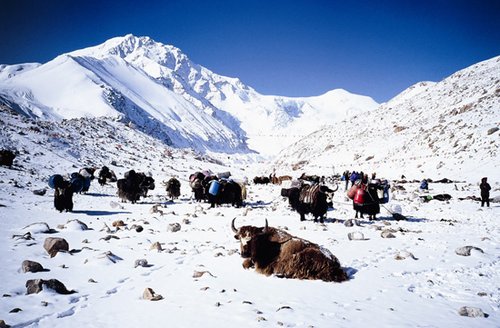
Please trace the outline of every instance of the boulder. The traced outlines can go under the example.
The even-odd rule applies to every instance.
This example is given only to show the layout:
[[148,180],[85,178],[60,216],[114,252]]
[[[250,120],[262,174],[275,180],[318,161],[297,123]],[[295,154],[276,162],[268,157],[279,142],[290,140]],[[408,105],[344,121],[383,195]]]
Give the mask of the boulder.
[[27,294],[31,294],[38,293],[45,289],[49,289],[59,294],[72,294],[76,292],[72,290],[70,292],[61,281],[55,279],[44,280],[42,279],[31,279],[26,282]]
[[65,239],[57,237],[49,237],[45,239],[44,244],[44,248],[50,256],[50,257],[54,257],[58,252],[63,251],[69,251],[69,245],[67,241]]
[[22,262],[22,270],[24,273],[29,272],[35,273],[37,272],[48,271],[48,270],[43,268],[43,267],[40,263],[28,260],[26,260]]
[[163,299],[162,295],[157,294],[150,288],[146,288],[143,293],[143,299],[153,301],[157,301]]

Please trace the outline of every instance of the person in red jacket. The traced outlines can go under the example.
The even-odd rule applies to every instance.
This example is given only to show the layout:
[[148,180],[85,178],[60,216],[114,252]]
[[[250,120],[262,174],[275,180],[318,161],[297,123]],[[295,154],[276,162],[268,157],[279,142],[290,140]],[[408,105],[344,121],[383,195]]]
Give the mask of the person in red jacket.
[[489,199],[490,194],[489,191],[491,190],[491,186],[487,183],[487,177],[483,177],[481,180],[480,188],[481,192],[481,207],[484,207],[485,202],[486,203],[488,208],[490,206]]

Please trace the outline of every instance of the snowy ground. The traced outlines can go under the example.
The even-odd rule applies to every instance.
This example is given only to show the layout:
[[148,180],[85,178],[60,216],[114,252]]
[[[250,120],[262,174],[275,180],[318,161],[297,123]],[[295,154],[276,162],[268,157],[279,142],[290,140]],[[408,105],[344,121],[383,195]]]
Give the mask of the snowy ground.
[[[490,208],[480,208],[479,204],[470,200],[459,201],[458,197],[478,195],[478,185],[467,184],[436,184],[431,184],[429,194],[449,193],[454,197],[450,202],[431,201],[424,204],[417,195],[415,184],[405,184],[406,192],[395,192],[387,208],[400,205],[408,221],[395,221],[384,208],[377,221],[361,220],[361,226],[346,227],[343,223],[355,215],[341,188],[334,196],[334,206],[323,225],[308,221],[302,222],[281,197],[279,186],[250,185],[247,205],[242,208],[221,207],[209,210],[209,204],[192,202],[188,184],[183,180],[181,198],[173,203],[167,201],[161,184],[139,204],[119,203],[115,185],[101,187],[94,181],[88,194],[74,196],[74,213],[59,213],[53,207],[53,190],[49,189],[44,196],[33,195],[32,190],[46,187],[41,180],[29,185],[30,172],[0,167],[0,264],[0,320],[14,327],[159,327],[365,327],[369,324],[376,327],[500,327],[500,246],[499,203],[492,203]],[[292,280],[264,276],[242,268],[238,242],[234,239],[229,222],[236,217],[236,226],[248,224],[262,226],[266,218],[270,225],[287,229],[289,233],[325,246],[336,256],[351,275],[351,279],[344,283]],[[45,290],[37,294],[26,295],[26,280],[39,279],[59,279],[75,294],[63,295]],[[59,252],[53,259],[42,249],[46,237],[62,237],[68,241],[70,249],[81,250],[72,254]],[[24,274],[20,269],[23,260],[37,261],[50,271]],[[462,306],[481,308],[489,317],[473,318],[458,315]],[[481,248],[484,252],[472,251],[471,256],[458,256],[454,250],[467,245]],[[148,287],[164,297],[157,302],[142,299],[143,291]],[[58,232],[49,234],[36,232],[41,225],[25,226],[42,221]],[[348,240],[348,232],[361,232],[366,240]],[[393,229],[394,238],[381,238],[382,229]],[[111,223],[122,219],[127,227],[117,230]],[[181,231],[168,232],[170,223],[180,223]],[[150,266],[133,267],[137,259],[146,259]],[[31,230],[34,241],[12,236],[24,234]],[[154,242],[160,242],[163,251],[149,250]],[[91,230],[81,230],[75,219],[85,223]],[[134,224],[144,226],[142,233],[130,228]],[[498,185],[493,185],[492,197],[498,192]],[[162,213],[151,211],[157,203]]]

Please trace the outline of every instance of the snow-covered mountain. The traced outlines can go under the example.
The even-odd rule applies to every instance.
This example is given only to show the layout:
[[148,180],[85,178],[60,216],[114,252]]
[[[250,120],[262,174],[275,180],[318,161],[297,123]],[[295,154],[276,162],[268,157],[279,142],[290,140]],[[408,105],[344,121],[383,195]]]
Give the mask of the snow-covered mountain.
[[266,154],[276,154],[279,150],[318,128],[318,122],[331,123],[353,114],[374,109],[379,105],[369,97],[351,94],[343,90],[333,90],[319,97],[296,98],[262,95],[236,78],[220,76],[193,62],[177,48],[156,42],[150,38],[128,35],[108,40],[100,45],[64,54],[45,64],[0,65],[0,101],[28,116],[46,119],[64,119],[101,116],[116,117],[123,122],[131,122],[143,131],[160,138],[177,147],[191,147],[200,151],[249,153],[250,149]]
[[276,160],[275,167],[280,170],[320,172],[324,174],[340,173],[347,169],[381,173],[385,176],[396,177],[403,175],[419,179],[426,176],[432,178],[442,177],[478,181],[483,176],[491,176],[498,181],[500,177],[499,135],[500,119],[500,57],[495,57],[459,71],[438,83],[428,82],[417,83],[375,110],[358,115],[315,132],[282,151]]

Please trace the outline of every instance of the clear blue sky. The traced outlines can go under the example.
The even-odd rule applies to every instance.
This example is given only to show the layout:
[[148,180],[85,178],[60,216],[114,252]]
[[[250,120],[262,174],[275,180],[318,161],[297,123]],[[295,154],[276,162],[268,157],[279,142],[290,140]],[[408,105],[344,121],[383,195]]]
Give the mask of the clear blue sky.
[[0,0],[0,64],[11,64],[28,62],[46,62],[63,53],[99,44],[110,38],[131,33],[137,36],[149,36],[159,42],[177,46],[193,61],[219,74],[238,78],[261,93],[288,96],[308,96],[319,95],[331,89],[342,88],[354,93],[370,96],[379,102],[386,101],[416,82],[429,80],[439,81],[458,70],[500,54],[500,0],[366,1],[274,0],[252,1],[229,0],[153,1],[5,0]]

